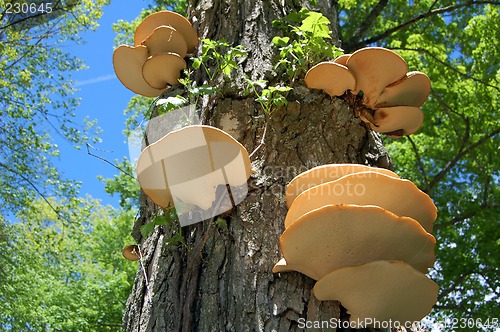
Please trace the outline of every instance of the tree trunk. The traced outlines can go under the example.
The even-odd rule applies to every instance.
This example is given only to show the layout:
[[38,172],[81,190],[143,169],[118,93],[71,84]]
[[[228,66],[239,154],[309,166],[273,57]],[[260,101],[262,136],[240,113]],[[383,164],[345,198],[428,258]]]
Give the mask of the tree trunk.
[[[286,184],[296,175],[314,166],[329,163],[358,163],[390,168],[390,159],[383,147],[379,135],[368,131],[343,100],[331,97],[320,91],[309,90],[300,81],[287,97],[288,105],[275,110],[270,117],[265,116],[253,96],[245,98],[238,94],[238,82],[243,81],[241,75],[223,88],[224,96],[203,99],[204,123],[225,130],[244,145],[250,153],[257,148],[265,133],[264,143],[252,157],[253,174],[249,181],[249,195],[225,219],[228,227],[222,227],[209,220],[183,228],[187,246],[169,247],[164,242],[169,233],[159,227],[144,240],[136,233],[137,240],[141,240],[147,284],[142,271],[138,272],[124,319],[127,331],[300,331],[299,321],[327,321],[331,318],[347,319],[345,311],[336,301],[318,301],[312,294],[313,280],[297,272],[274,274],[270,270],[280,258],[279,239],[284,230],[283,222],[287,211],[284,192]],[[283,1],[259,0],[191,0],[189,8],[190,20],[194,22],[200,36],[213,39],[225,39],[234,45],[242,45],[250,52],[241,69],[253,79],[279,80],[273,73],[272,61],[275,51],[270,42],[277,32],[272,29],[272,21],[300,8],[298,1]],[[337,16],[335,4],[319,0],[317,6],[332,22],[333,35],[337,36]],[[135,229],[149,220],[155,207],[145,200],[141,215]]]

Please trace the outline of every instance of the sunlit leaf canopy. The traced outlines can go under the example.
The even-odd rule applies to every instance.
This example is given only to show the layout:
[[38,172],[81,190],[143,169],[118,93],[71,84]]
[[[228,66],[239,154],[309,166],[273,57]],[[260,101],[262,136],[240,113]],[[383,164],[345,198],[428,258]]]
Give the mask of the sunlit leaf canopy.
[[127,296],[131,289],[137,265],[124,259],[121,253],[122,247],[132,241],[130,234],[130,221],[133,217],[133,211],[120,213],[109,206],[101,206],[96,199],[87,199],[61,200],[49,199],[53,207],[73,211],[68,222],[58,217],[45,201],[38,199],[31,203],[30,207],[17,214],[18,222],[5,225],[0,231],[0,244],[2,268],[0,272],[0,331],[117,331],[121,329],[121,319]]
[[97,27],[96,21],[102,14],[102,7],[108,0],[89,1],[55,1],[52,6],[52,13],[42,12],[32,15],[16,15],[7,13],[9,1],[0,0],[0,141],[2,145],[0,152],[1,187],[0,202],[0,211],[17,211],[38,196],[54,196],[68,197],[75,196],[78,185],[76,182],[62,179],[52,161],[59,156],[59,151],[55,137],[62,138],[76,145],[80,145],[89,140],[96,138],[95,121],[89,120],[84,122],[75,120],[75,111],[80,101],[74,95],[75,89],[70,72],[86,68],[83,62],[67,52],[65,46],[81,42],[79,33]]
[[440,300],[434,312],[438,317],[447,315],[485,318],[498,316],[500,289],[498,284],[500,249],[499,190],[500,168],[499,141],[500,61],[499,47],[500,25],[499,1],[416,1],[409,4],[405,1],[387,3],[387,1],[341,1],[340,25],[344,51],[351,52],[361,47],[373,45],[387,47],[401,54],[412,70],[420,70],[430,76],[432,88],[429,100],[421,107],[425,114],[424,123],[418,133],[401,140],[385,140],[398,173],[417,182],[420,187],[432,196],[438,208],[438,219],[435,226],[438,242],[437,251],[438,261],[432,274],[441,286]]

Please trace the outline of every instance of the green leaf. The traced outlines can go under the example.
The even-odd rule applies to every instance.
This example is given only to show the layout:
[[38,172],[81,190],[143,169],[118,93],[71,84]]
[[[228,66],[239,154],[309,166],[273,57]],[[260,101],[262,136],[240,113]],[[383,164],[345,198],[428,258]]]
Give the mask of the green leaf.
[[149,234],[153,232],[156,225],[154,222],[150,222],[140,227],[140,232],[143,237],[147,237]]
[[290,37],[283,37],[276,36],[272,39],[272,43],[276,46],[281,47],[287,46],[290,40]]

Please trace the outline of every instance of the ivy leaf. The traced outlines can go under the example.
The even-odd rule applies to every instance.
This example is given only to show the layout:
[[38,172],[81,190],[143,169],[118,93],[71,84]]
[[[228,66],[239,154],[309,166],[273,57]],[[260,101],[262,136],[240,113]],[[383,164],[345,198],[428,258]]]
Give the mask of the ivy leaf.
[[284,47],[288,45],[290,40],[290,38],[288,37],[283,37],[275,36],[272,40],[273,44],[279,47]]
[[324,16],[320,13],[316,12],[309,12],[306,18],[302,22],[300,29],[302,31],[311,33],[313,37],[330,38],[330,34],[329,27],[330,21]]
[[154,222],[148,222],[150,223],[145,224],[140,228],[140,232],[143,237],[147,237],[151,232],[153,232],[156,225],[155,226]]
[[178,95],[178,96],[174,97],[170,97],[163,99],[159,99],[156,103],[157,106],[160,106],[159,110],[159,114],[163,114],[180,107],[186,104],[188,100],[183,97]]
[[202,59],[198,57],[194,58],[193,59],[192,68],[194,69],[198,69],[200,68],[202,63]]

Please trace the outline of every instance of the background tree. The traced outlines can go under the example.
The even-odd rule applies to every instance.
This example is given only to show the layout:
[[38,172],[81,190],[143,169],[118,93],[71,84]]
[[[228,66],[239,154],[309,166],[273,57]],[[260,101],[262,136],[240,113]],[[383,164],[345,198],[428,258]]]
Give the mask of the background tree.
[[[245,98],[243,73],[254,80],[265,79],[271,84],[283,83],[286,74],[275,68],[278,55],[270,40],[281,31],[272,27],[272,21],[299,9],[302,4],[253,1],[231,2],[191,0],[187,12],[202,37],[228,40],[231,45],[243,45],[250,53],[240,65],[241,70],[229,80],[217,79],[224,96],[204,97],[202,111],[207,122],[228,131],[251,151],[258,146],[266,127],[265,143],[252,160],[256,173],[251,179],[252,189],[246,200],[222,223],[207,222],[189,227],[185,241],[190,250],[164,244],[171,235],[168,230],[158,229],[145,240],[136,232],[136,239],[143,242],[149,282],[146,288],[143,274],[138,274],[125,319],[127,330],[295,330],[298,317],[315,320],[344,315],[337,303],[319,302],[310,296],[311,280],[298,274],[271,275],[270,269],[279,256],[277,242],[286,210],[283,203],[283,186],[303,168],[331,162],[358,162],[386,167],[390,166],[377,135],[367,132],[341,100],[305,89],[299,79],[287,96],[288,105],[275,110],[269,118],[252,96]],[[499,255],[498,188],[499,171],[498,132],[499,73],[498,69],[499,3],[495,1],[421,1],[409,4],[404,1],[340,1],[333,3],[318,1],[311,6],[330,18],[333,41],[349,52],[368,45],[386,46],[402,54],[412,69],[424,71],[430,76],[433,86],[430,99],[424,106],[425,122],[419,133],[399,140],[384,139],[399,174],[414,181],[434,198],[439,211],[435,234],[438,240],[436,265],[431,275],[441,286],[438,304],[432,314],[437,320],[446,317],[483,319],[499,317],[498,259]],[[137,227],[151,219],[157,211],[145,203]],[[199,72],[195,82],[201,84],[208,79]]]
[[131,213],[117,213],[112,207],[101,207],[97,201],[90,199],[76,199],[72,202],[51,200],[51,206],[59,208],[71,206],[73,211],[71,223],[58,218],[56,214],[42,199],[38,199],[29,208],[16,215],[20,222],[4,225],[4,237],[0,239],[0,249],[5,258],[2,262],[0,292],[0,331],[116,331],[121,329],[121,321],[127,295],[130,292],[135,271],[135,264],[124,259],[121,255],[121,248],[131,241],[129,232]]
[[[38,197],[48,198],[50,196],[71,197],[75,196],[78,186],[76,182],[62,179],[51,161],[60,154],[53,138],[56,134],[75,144],[82,144],[91,138],[96,139],[92,130],[94,122],[79,123],[74,121],[78,99],[72,95],[75,91],[70,73],[85,68],[83,62],[63,50],[66,43],[80,43],[79,33],[98,27],[96,22],[102,14],[102,7],[110,0],[84,1],[54,1],[49,9],[45,6],[37,6],[35,13],[24,15],[8,13],[9,5],[16,1],[0,0],[0,142],[2,146],[0,153],[1,186],[0,199],[0,211],[14,213]],[[65,212],[61,210],[57,213],[61,215]]]
[[7,13],[16,9],[15,5],[23,2],[7,0],[0,0],[0,144],[0,253],[0,330],[14,331],[49,330],[80,331],[119,331],[125,299],[130,288],[134,265],[123,260],[120,252],[129,237],[126,232],[133,217],[132,212],[115,211],[110,207],[100,207],[99,201],[78,199],[78,182],[61,177],[53,162],[59,153],[55,138],[58,136],[78,146],[90,140],[97,140],[97,129],[93,121],[78,122],[74,115],[80,101],[72,94],[76,91],[70,73],[86,68],[83,62],[65,51],[67,44],[83,42],[79,36],[82,32],[95,29],[103,7],[110,0],[59,0],[51,2],[45,1],[25,1],[31,13],[25,15]]

